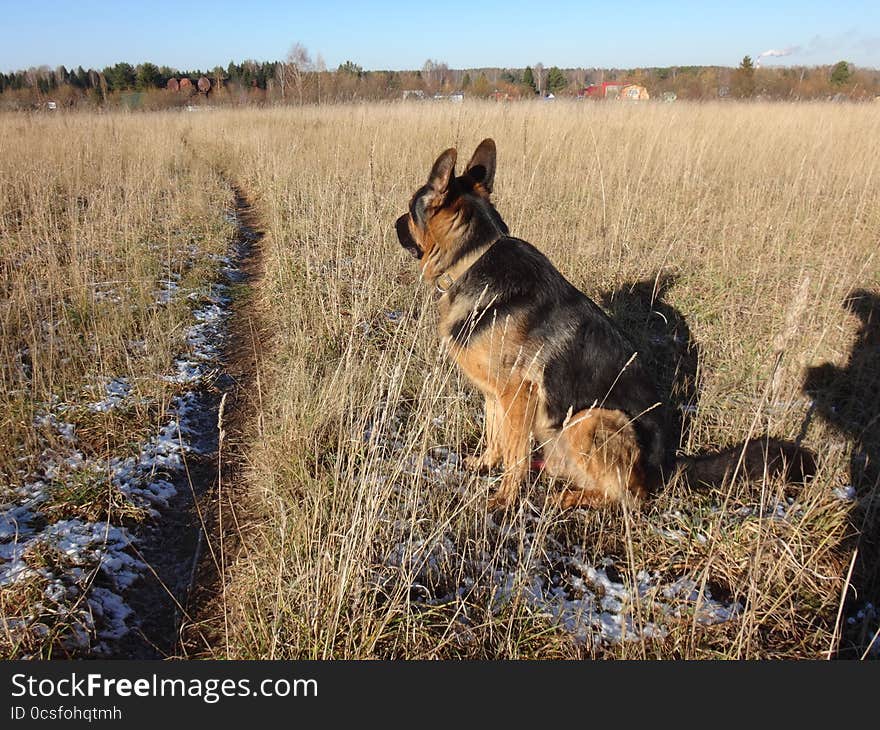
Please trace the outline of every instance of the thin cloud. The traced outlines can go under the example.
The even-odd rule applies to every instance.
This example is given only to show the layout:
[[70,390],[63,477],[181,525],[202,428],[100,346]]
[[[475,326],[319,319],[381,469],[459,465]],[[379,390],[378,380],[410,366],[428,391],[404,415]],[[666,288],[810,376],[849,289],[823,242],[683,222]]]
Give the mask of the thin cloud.
[[814,55],[824,53],[844,53],[850,51],[858,51],[869,54],[880,53],[880,36],[864,34],[855,29],[851,29],[842,33],[831,36],[821,35],[816,35],[811,38],[804,50],[804,55]]

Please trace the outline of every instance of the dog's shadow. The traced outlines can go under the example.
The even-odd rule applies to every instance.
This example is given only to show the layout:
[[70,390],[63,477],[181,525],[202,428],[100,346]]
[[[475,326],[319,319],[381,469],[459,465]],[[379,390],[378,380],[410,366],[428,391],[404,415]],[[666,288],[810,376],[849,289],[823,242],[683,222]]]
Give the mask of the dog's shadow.
[[671,445],[681,447],[686,444],[691,422],[696,411],[699,395],[699,363],[700,351],[682,313],[666,301],[666,296],[678,280],[675,274],[659,272],[655,276],[634,282],[626,282],[615,290],[599,293],[599,301],[615,323],[630,337],[654,378],[661,402],[667,403]]
[[806,432],[811,418],[818,416],[852,444],[848,477],[861,506],[853,515],[859,550],[844,615],[850,616],[862,610],[862,621],[855,620],[856,627],[862,626],[861,635],[850,637],[856,648],[863,650],[871,640],[877,625],[880,595],[880,518],[877,499],[880,488],[880,293],[857,289],[844,300],[843,307],[859,319],[860,325],[845,366],[839,366],[829,362],[808,369],[803,386],[804,393],[812,399],[812,406],[801,432]]

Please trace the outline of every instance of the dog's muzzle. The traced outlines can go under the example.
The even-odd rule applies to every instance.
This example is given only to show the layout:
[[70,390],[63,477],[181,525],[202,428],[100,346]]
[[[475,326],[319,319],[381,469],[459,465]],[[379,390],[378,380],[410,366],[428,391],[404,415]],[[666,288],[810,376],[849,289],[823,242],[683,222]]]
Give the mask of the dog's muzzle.
[[404,214],[397,219],[395,225],[398,238],[401,246],[409,252],[415,259],[421,259],[423,252],[410,233],[408,221],[409,221],[409,214]]

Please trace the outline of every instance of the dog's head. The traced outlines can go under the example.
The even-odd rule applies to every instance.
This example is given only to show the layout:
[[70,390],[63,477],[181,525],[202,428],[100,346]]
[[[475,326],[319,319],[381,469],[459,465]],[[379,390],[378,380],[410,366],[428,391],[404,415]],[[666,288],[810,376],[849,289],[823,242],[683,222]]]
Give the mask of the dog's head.
[[474,224],[488,218],[492,223],[492,228],[506,232],[506,228],[490,202],[496,166],[496,148],[493,139],[485,139],[478,146],[461,177],[454,174],[458,150],[449,148],[438,157],[431,170],[426,183],[417,190],[410,199],[408,211],[398,218],[395,225],[401,246],[422,262],[422,267],[426,278],[435,279],[460,253],[459,249],[468,238],[480,233],[482,227]]

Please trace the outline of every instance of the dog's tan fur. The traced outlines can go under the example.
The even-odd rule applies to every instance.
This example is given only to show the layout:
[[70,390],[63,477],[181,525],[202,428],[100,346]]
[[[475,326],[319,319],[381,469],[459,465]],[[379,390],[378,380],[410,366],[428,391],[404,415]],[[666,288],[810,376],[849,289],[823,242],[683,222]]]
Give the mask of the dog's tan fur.
[[[504,507],[512,503],[529,471],[533,440],[544,445],[547,471],[573,483],[560,498],[560,505],[570,507],[579,504],[599,505],[619,502],[628,495],[638,498],[647,492],[638,466],[639,450],[628,416],[620,412],[594,408],[577,413],[560,429],[553,426],[547,416],[542,371],[548,352],[545,344],[530,339],[527,322],[515,312],[505,314],[480,332],[464,339],[454,335],[452,325],[470,317],[475,309],[491,307],[493,293],[490,288],[451,298],[444,292],[439,299],[439,330],[455,361],[485,397],[485,449],[481,456],[469,458],[468,465],[476,469],[505,468],[501,484],[489,506]],[[497,239],[492,236],[473,249],[463,253],[460,246],[472,217],[481,215],[480,200],[489,205],[490,186],[478,181],[468,186],[466,196],[428,195],[425,206],[426,220],[422,227],[410,216],[407,222],[409,234],[421,249],[422,277],[429,282],[458,281]],[[446,151],[432,172],[432,184],[440,190],[449,188],[456,152]],[[476,151],[466,170],[483,165],[487,143]],[[497,227],[498,238],[504,233]]]

